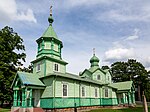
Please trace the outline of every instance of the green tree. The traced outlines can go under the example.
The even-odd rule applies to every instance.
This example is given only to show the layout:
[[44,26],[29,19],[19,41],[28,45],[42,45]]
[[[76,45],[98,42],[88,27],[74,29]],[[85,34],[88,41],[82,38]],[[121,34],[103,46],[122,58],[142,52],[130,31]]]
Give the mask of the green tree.
[[127,70],[126,72],[127,68],[127,64],[124,62],[116,62],[112,64],[111,67],[112,78],[113,82],[119,82],[126,81],[130,79],[128,75],[127,74]]
[[18,67],[17,71],[28,72],[29,73],[33,73],[33,65],[31,64],[27,67],[22,67],[24,68]]
[[17,33],[13,31],[13,29],[7,26],[0,30],[0,96],[1,106],[3,105],[4,101],[12,102],[12,98],[13,92],[12,94],[12,89],[10,88],[16,72],[16,67],[18,66],[22,66],[21,60],[22,61],[26,62],[25,61],[26,54],[24,53],[25,49],[24,45],[23,44],[23,40]]
[[135,61],[137,60],[132,59],[128,59],[128,61],[126,62],[116,62],[111,65],[112,78],[114,82],[118,82],[125,81],[133,80],[134,83],[138,91],[137,94],[138,100],[141,101],[141,95],[142,91],[148,92],[147,91],[145,88],[148,86],[148,73],[144,66],[139,62]]
[[106,66],[102,66],[102,68],[103,70],[108,69],[110,69],[109,66],[105,65]]

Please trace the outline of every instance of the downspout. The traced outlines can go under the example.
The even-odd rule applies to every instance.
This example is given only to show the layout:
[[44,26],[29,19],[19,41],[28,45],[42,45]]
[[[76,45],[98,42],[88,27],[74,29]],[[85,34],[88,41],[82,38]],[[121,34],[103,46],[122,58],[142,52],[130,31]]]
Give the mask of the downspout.
[[90,92],[89,90],[90,94],[90,107],[91,105],[91,83],[89,84]]
[[76,81],[74,79],[74,107],[76,107],[75,96],[75,83]]
[[99,95],[100,105],[101,107],[101,87],[99,85]]
[[79,88],[79,108],[81,105],[81,81],[80,79]]
[[46,59],[44,59],[44,76],[46,76]]
[[53,107],[54,109],[55,107],[55,85],[57,77],[57,76],[56,74],[54,81],[54,90],[53,88],[54,94],[54,99],[53,104],[54,102]]

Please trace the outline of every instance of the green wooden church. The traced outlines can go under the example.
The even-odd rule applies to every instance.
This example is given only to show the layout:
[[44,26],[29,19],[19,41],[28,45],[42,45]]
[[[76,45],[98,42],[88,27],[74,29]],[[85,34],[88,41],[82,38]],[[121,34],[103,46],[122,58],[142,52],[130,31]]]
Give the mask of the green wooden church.
[[66,66],[68,63],[62,59],[61,55],[61,51],[63,47],[63,43],[57,36],[52,26],[54,20],[52,16],[52,11],[48,19],[49,23],[48,27],[40,38],[36,40],[38,47],[36,58],[35,60],[31,62],[33,65],[33,73],[22,72],[18,71],[12,84],[13,92],[14,90],[13,105],[11,111],[14,112],[24,112],[28,110],[30,112],[36,112],[34,108],[40,108],[44,110],[56,110],[76,107],[77,108],[85,107],[102,106],[116,106],[135,105],[135,95],[134,97],[135,89],[132,81],[121,82],[117,83],[113,83],[111,79],[111,75],[109,70],[104,70],[100,68],[99,64],[99,60],[94,53],[90,61],[91,66],[78,74],[74,74],[66,72]]

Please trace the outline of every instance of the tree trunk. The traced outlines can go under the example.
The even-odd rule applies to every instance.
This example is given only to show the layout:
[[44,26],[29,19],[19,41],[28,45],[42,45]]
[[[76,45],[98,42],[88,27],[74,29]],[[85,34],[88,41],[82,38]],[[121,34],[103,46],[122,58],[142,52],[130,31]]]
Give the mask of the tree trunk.
[[141,91],[140,84],[138,84],[138,101],[141,101]]
[[1,100],[1,107],[3,107],[4,100]]
[[144,90],[143,92],[143,96],[142,94],[143,100],[143,106],[144,112],[148,112],[148,110],[146,98],[144,94]]

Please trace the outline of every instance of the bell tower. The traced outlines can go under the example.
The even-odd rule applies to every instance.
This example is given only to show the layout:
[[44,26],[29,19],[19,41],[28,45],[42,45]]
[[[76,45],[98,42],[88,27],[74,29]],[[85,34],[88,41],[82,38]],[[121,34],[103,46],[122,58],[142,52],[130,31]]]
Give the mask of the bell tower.
[[38,48],[36,58],[33,62],[32,60],[33,66],[33,73],[40,75],[40,77],[43,77],[51,73],[57,72],[64,73],[66,72],[66,66],[67,62],[63,61],[61,55],[61,49],[63,48],[63,44],[61,40],[58,39],[57,35],[54,30],[52,26],[52,24],[54,21],[53,17],[52,16],[52,5],[50,8],[50,16],[48,18],[49,25],[48,27],[40,38],[36,40],[37,44],[38,44]]
[[59,40],[52,26],[52,24],[54,21],[53,17],[52,16],[52,5],[50,8],[50,16],[48,18],[49,25],[48,27],[41,37],[38,39],[36,41],[38,45],[38,49],[37,56],[35,57],[39,58],[43,56],[47,56],[52,57],[57,59],[61,59],[61,49],[63,48],[63,44],[62,44],[61,40]]

